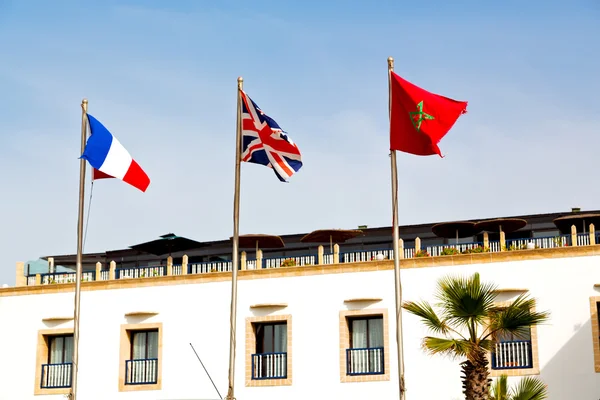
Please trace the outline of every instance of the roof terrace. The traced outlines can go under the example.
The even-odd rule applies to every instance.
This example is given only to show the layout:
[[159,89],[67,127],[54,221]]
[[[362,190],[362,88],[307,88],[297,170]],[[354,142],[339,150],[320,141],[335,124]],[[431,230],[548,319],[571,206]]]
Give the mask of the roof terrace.
[[[492,253],[538,249],[550,249],[569,246],[589,246],[600,242],[600,237],[596,234],[594,225],[600,223],[600,211],[583,213],[574,208],[570,213],[560,213],[529,215],[506,218],[446,222],[404,226],[400,226],[400,258],[443,257],[463,254]],[[316,231],[307,235],[299,234],[278,236],[262,235],[245,235],[240,242],[245,251],[241,253],[239,270],[271,269],[298,266],[325,265],[377,261],[394,258],[391,227],[374,228],[358,227],[362,229],[348,231],[334,230]],[[169,234],[153,241],[135,245],[127,249],[109,251],[102,253],[85,254],[83,258],[83,281],[102,281],[163,276],[192,275],[231,271],[231,240],[199,242]],[[71,283],[75,281],[75,255],[42,257],[47,261],[48,269],[43,271],[31,271],[28,264],[17,263],[17,286],[29,286]]]

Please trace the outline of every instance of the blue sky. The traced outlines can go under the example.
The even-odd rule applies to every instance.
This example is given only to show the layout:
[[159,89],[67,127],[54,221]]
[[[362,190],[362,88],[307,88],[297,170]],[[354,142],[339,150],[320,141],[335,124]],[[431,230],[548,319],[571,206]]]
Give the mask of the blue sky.
[[75,253],[81,98],[89,98],[89,111],[114,133],[153,180],[146,194],[116,180],[96,182],[85,251],[99,251],[126,247],[171,232],[201,240],[228,238],[232,232],[232,215],[236,77],[243,75],[247,93],[288,132],[301,149],[305,166],[286,185],[279,182],[271,171],[258,165],[242,165],[241,232],[284,234],[324,228],[353,228],[358,225],[385,226],[391,224],[386,58],[395,57],[397,74],[431,91],[469,102],[468,112],[439,144],[446,158],[398,155],[400,224],[569,210],[573,205],[587,209],[600,208],[595,169],[599,136],[600,6],[596,0],[483,2],[479,1],[252,1],[64,1],[0,0],[0,183],[3,207],[0,211],[0,283],[14,284],[14,263],[45,255]]

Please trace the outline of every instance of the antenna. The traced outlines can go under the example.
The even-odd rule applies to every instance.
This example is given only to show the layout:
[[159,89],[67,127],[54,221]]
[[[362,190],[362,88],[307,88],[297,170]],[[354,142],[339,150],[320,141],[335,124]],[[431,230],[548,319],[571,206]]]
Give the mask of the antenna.
[[210,375],[206,369],[199,356],[193,346],[192,343],[189,343],[191,347],[199,361],[206,373],[210,380],[218,395],[221,400],[223,399],[217,388],[212,379]]

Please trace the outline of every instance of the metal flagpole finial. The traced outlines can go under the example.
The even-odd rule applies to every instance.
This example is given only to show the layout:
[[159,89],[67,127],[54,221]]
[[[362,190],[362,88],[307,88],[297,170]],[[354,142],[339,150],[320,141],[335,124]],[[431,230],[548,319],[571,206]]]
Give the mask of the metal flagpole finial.
[[391,70],[393,70],[394,66],[394,58],[392,57],[388,57],[387,62],[388,60],[388,68]]
[[85,97],[82,101],[81,106],[84,110],[87,109],[88,101]]
[[243,76],[242,78],[241,76],[237,78],[238,86],[239,89],[241,89],[243,85]]

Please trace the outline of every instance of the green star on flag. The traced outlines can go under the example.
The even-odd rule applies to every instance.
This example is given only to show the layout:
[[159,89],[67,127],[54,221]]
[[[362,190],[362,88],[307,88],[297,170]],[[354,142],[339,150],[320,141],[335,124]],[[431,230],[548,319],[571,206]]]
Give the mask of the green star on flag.
[[432,120],[436,119],[431,115],[424,112],[423,111],[423,101],[422,101],[417,104],[417,107],[418,111],[409,112],[410,117],[414,127],[417,131],[420,131],[421,125],[424,120]]

